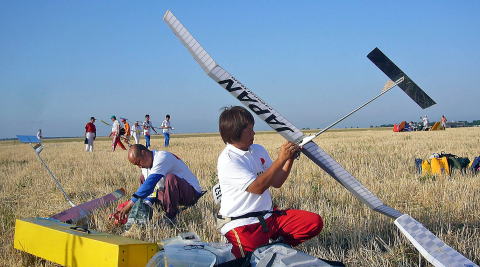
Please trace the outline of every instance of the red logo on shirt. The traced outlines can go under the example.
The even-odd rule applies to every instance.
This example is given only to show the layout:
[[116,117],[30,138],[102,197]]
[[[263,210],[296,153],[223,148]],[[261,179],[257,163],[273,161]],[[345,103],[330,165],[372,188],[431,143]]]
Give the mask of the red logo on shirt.
[[260,158],[260,160],[263,166],[264,162],[265,164],[265,159],[264,158]]

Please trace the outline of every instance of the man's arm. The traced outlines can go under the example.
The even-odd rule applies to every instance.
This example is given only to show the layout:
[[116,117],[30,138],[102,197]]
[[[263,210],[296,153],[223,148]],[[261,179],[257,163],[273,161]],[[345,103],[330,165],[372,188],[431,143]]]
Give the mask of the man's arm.
[[163,178],[165,176],[158,174],[152,174],[147,177],[147,178],[133,195],[127,205],[126,205],[120,210],[116,212],[121,220],[127,217],[130,211],[133,206],[140,198],[143,199],[150,195],[154,191],[155,187],[159,180]]
[[150,123],[150,128],[157,134],[159,133],[155,130],[155,126],[154,128],[151,122]]
[[143,199],[147,197],[151,194],[152,194],[154,190],[156,185],[164,176],[160,174],[150,174],[140,186],[136,192],[133,195],[131,199],[132,202],[136,202],[139,198]]
[[285,163],[282,168],[282,169],[277,172],[278,179],[277,177],[272,185],[275,188],[280,188],[283,184],[289,175],[290,172],[293,165],[294,160],[293,158],[289,158]]
[[286,142],[280,149],[279,156],[265,172],[260,175],[247,187],[246,191],[252,193],[257,194],[261,194],[271,186],[277,188],[281,187],[287,178],[290,172],[293,162],[295,154],[300,148],[295,144],[291,142]]

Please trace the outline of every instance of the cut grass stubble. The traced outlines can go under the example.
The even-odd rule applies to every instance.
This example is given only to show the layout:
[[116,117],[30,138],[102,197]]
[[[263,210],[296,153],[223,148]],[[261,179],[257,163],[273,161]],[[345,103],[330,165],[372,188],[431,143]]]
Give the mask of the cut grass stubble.
[[[462,128],[436,132],[394,133],[390,131],[359,131],[327,132],[315,141],[385,203],[415,218],[448,244],[475,262],[480,262],[480,176],[455,174],[450,177],[425,178],[415,174],[414,157],[427,158],[431,153],[443,151],[471,158],[480,155],[480,128]],[[290,176],[281,189],[271,189],[275,204],[282,208],[303,209],[318,213],[323,217],[325,226],[319,236],[303,244],[299,248],[315,256],[342,261],[351,266],[415,266],[427,264],[418,255],[417,251],[395,227],[392,220],[369,209],[306,157],[302,156],[294,165]],[[0,213],[0,265],[16,266],[23,261],[25,265],[56,266],[52,263],[26,257],[13,248],[14,219],[37,216],[44,217],[69,208],[44,169],[39,165],[29,145],[0,143],[0,196],[1,200]],[[42,156],[61,182],[69,196],[77,204],[102,196],[123,186],[129,196],[138,186],[139,169],[128,163],[125,151],[110,152],[110,141],[97,140],[94,153],[83,152],[83,142],[48,142]],[[218,135],[198,135],[179,138],[172,137],[170,151],[181,157],[198,178],[203,188],[209,190],[217,183],[216,170],[216,160],[224,145]],[[195,206],[181,213],[178,218],[178,225],[182,230],[195,232],[206,241],[220,242],[221,238],[215,227],[214,214],[218,208],[214,204],[210,191]],[[120,229],[114,227],[107,217],[116,208],[112,206],[95,211],[90,220],[91,227],[99,231],[120,234]],[[177,235],[178,229],[153,226],[133,234],[134,238],[155,242]],[[266,147],[274,160],[278,148],[284,141],[280,136],[268,133],[257,133],[256,142]],[[153,149],[161,149],[162,139],[153,139]]]

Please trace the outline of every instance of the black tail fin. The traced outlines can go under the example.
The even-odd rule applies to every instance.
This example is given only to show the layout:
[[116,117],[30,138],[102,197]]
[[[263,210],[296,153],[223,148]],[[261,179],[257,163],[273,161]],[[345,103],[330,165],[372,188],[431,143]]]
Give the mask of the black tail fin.
[[367,57],[394,82],[403,76],[405,80],[397,85],[414,101],[423,109],[427,108],[437,103],[432,99],[414,82],[400,69],[387,57],[377,48],[376,48],[367,55]]

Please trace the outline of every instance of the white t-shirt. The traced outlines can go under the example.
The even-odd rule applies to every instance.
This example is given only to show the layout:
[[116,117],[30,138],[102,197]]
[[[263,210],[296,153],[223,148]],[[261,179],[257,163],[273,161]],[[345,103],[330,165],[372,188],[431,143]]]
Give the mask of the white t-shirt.
[[131,127],[131,135],[137,135],[137,134],[139,135],[141,131],[141,127],[142,126],[138,125],[136,127],[134,123]]
[[427,117],[423,117],[423,124],[426,128],[427,127],[429,122]]
[[116,133],[118,129],[119,132],[120,127],[121,129],[120,122],[117,120],[115,120],[112,125],[112,132]]
[[[142,173],[145,179],[152,174],[159,174],[164,176],[164,177],[168,174],[173,174],[180,178],[181,178],[188,182],[196,191],[200,193],[202,189],[196,177],[189,169],[183,161],[171,152],[164,151],[160,151],[152,150],[153,154],[153,163],[151,169],[142,168]],[[162,184],[164,183],[163,178],[158,182]]]
[[[220,186],[222,192],[220,212],[219,210],[220,215],[228,217],[234,217],[243,215],[247,213],[266,210],[272,210],[272,202],[271,195],[268,189],[260,195],[252,193],[246,191],[247,187],[261,174],[271,166],[272,161],[267,151],[262,146],[255,144],[251,145],[248,151],[244,151],[237,148],[230,144],[228,144],[220,154],[217,167]],[[221,229],[221,233],[224,235],[229,231],[234,228],[259,222],[256,217],[248,218],[234,220],[224,225]],[[267,218],[272,214],[268,214],[263,218]]]
[[143,130],[144,134],[145,135],[150,135],[150,129],[152,125],[150,121],[144,121],[142,127],[143,125],[144,131]]
[[[161,127],[170,127],[170,122],[168,120],[164,120],[161,125]],[[163,128],[162,132],[165,133],[169,133],[170,128]]]

